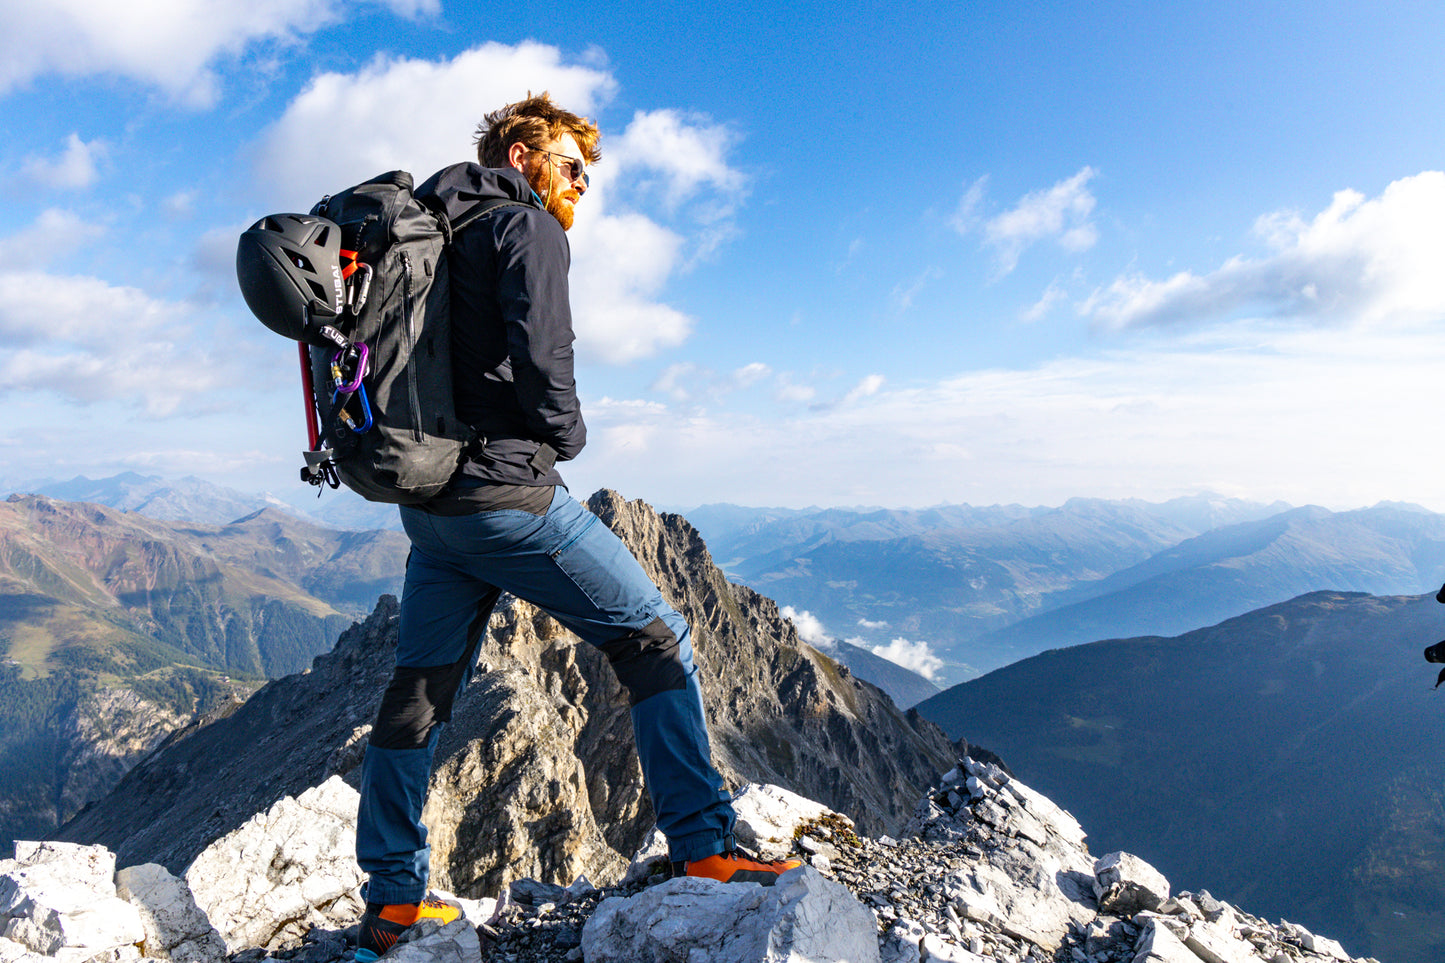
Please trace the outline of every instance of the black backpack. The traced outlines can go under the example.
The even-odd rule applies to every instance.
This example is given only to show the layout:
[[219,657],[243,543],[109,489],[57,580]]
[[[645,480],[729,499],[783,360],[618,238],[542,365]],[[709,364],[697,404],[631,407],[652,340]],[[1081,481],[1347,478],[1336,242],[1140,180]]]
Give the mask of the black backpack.
[[267,327],[300,341],[310,445],[300,477],[318,487],[342,483],[370,501],[406,504],[424,502],[448,485],[474,432],[455,413],[452,389],[450,297],[444,249],[455,233],[491,209],[520,202],[496,198],[482,201],[450,221],[436,199],[415,197],[410,173],[394,170],[321,200],[309,215],[272,215],[243,233],[237,255],[238,277],[248,304]]

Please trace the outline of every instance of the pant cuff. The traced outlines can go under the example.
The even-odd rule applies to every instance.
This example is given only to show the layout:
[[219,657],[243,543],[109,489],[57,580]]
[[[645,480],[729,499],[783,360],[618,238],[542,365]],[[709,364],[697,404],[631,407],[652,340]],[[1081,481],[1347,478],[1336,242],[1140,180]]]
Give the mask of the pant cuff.
[[420,903],[426,896],[426,887],[417,888],[415,884],[389,884],[382,880],[370,879],[362,886],[362,895],[365,902],[386,905]]
[[733,848],[734,840],[732,836],[710,831],[706,831],[668,839],[670,861],[675,862],[700,860]]

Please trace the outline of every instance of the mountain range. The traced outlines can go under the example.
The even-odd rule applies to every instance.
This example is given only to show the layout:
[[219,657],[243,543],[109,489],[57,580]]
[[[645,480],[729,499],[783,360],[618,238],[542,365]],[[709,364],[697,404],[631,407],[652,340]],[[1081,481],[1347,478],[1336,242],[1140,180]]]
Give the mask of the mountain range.
[[7,776],[0,808],[0,838],[42,834],[114,784],[125,770],[173,729],[250,693],[264,678],[300,671],[382,593],[399,590],[406,549],[406,536],[387,532],[358,533],[327,530],[267,507],[223,526],[167,521],[89,503],[63,502],[37,495],[14,495],[0,505],[0,641],[6,661],[0,670],[0,765]]
[[688,513],[725,563],[730,576],[820,620],[833,635],[874,652],[898,636],[927,645],[943,663],[934,680],[946,686],[1053,647],[1105,638],[1182,632],[1319,589],[1407,595],[1433,589],[1445,575],[1445,517],[1411,505],[1387,503],[1348,513],[1202,497],[1159,503],[1074,499],[1055,509],[951,506],[923,511],[742,509],[735,506],[705,506]]
[[357,531],[385,530],[400,531],[400,521],[394,506],[367,502],[345,489],[318,491],[298,483],[281,494],[243,492],[192,477],[173,480],[125,472],[97,480],[82,475],[68,480],[40,479],[15,487],[15,494],[40,494],[58,500],[94,503],[138,513],[160,520],[222,525],[265,508],[277,509],[328,528]]
[[1432,963],[1445,957],[1445,807],[1445,740],[1439,738],[1445,693],[1430,691],[1436,673],[1420,657],[1421,648],[1445,632],[1445,610],[1429,596],[1379,597],[1356,593],[1316,592],[1182,635],[1102,641],[1044,652],[960,685],[919,704],[922,715],[1001,754],[1015,773],[1079,817],[1104,851],[1125,844],[1183,887],[1206,885],[1220,898],[1244,900],[1266,915],[1286,914],[1392,963]]

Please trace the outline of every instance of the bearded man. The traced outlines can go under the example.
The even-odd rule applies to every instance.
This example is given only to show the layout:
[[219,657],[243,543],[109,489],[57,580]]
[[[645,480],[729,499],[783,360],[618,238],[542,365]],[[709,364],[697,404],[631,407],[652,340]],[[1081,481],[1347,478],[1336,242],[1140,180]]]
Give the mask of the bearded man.
[[466,684],[493,606],[503,590],[531,602],[605,654],[629,696],[637,750],[658,826],[667,837],[674,871],[731,882],[771,883],[798,861],[758,862],[737,853],[732,834],[735,817],[722,779],[713,766],[687,623],[668,605],[621,540],[568,494],[554,463],[575,458],[587,438],[573,377],[573,333],[568,295],[569,246],[565,235],[590,181],[586,165],[599,161],[598,130],[589,120],[559,108],[545,92],[490,113],[477,129],[478,164],[459,164],[441,171],[416,191],[437,198],[453,219],[483,203],[496,204],[457,233],[448,249],[457,414],[478,432],[449,488],[426,504],[399,509],[412,546],[406,569],[396,666],[370,737],[363,765],[357,836],[357,861],[369,875],[357,959],[369,963],[394,945],[408,926],[425,917],[448,922],[460,916],[460,907],[427,895],[429,848],[421,820],[435,747],[459,690]]

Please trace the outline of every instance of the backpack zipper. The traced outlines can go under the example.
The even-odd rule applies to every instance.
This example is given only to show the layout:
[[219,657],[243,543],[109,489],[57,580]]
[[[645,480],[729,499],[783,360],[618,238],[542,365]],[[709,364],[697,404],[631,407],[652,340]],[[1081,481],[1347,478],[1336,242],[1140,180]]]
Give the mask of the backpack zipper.
[[417,343],[412,306],[412,290],[413,268],[408,252],[403,251],[401,255],[403,270],[403,314],[407,337],[407,360],[406,364],[408,397],[410,408],[413,439],[419,443],[424,441],[421,409],[414,356]]

